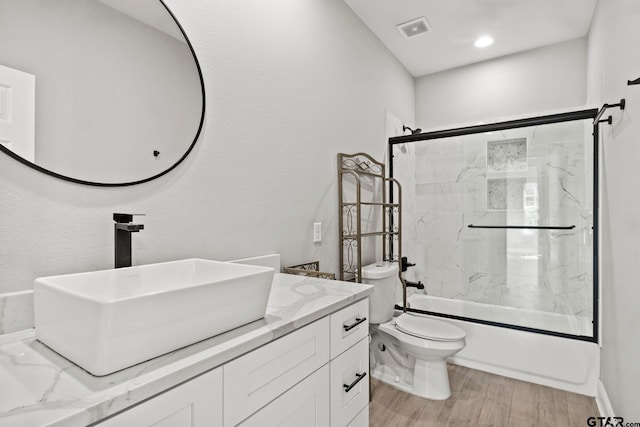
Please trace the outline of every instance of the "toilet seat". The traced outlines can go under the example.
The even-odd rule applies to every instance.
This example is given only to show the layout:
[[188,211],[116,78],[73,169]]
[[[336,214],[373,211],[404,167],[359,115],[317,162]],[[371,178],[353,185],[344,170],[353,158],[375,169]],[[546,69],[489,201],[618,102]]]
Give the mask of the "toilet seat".
[[395,328],[402,332],[417,337],[435,341],[458,341],[464,339],[466,335],[463,330],[451,324],[441,321],[420,316],[413,316],[407,313],[404,313],[395,318]]

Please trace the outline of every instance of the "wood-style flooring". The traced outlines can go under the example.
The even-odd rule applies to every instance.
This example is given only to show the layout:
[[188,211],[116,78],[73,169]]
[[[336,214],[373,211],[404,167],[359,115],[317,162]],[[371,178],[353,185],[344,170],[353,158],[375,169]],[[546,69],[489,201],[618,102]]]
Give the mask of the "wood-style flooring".
[[452,394],[448,400],[442,401],[427,400],[398,390],[380,381],[372,379],[372,401],[370,405],[370,427],[410,426],[421,427],[463,426],[491,426],[528,427],[532,426],[581,427],[587,426],[587,418],[599,416],[594,398],[508,378],[456,365],[448,365],[449,375]]

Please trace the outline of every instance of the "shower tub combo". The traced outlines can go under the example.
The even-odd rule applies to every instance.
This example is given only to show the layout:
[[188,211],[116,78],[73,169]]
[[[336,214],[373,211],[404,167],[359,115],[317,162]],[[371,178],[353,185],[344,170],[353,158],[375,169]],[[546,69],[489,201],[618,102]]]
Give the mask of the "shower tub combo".
[[[390,176],[401,182],[404,213],[402,251],[415,265],[404,274],[407,280],[423,282],[426,289],[408,296],[406,310],[417,315],[437,318],[451,323],[466,331],[467,346],[449,360],[454,363],[574,392],[596,396],[599,374],[598,320],[598,134],[597,109],[589,109],[389,138]],[[411,378],[402,362],[407,358],[394,346],[382,345],[374,334],[372,338],[372,375],[401,387]],[[397,310],[404,310],[402,285],[396,293]]]

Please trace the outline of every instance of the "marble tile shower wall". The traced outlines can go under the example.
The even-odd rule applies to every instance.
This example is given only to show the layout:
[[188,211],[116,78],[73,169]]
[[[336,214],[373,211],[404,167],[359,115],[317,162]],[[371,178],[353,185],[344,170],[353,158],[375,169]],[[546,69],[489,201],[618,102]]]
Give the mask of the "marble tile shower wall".
[[[403,182],[405,202],[405,251],[416,264],[412,276],[425,283],[427,293],[431,295],[585,317],[592,317],[592,158],[584,123],[570,122],[551,125],[414,143],[411,151],[398,152],[397,163],[412,166],[400,171],[398,176]],[[468,224],[485,225],[576,225],[574,230],[536,230],[470,229]],[[415,163],[408,161],[410,155]]]

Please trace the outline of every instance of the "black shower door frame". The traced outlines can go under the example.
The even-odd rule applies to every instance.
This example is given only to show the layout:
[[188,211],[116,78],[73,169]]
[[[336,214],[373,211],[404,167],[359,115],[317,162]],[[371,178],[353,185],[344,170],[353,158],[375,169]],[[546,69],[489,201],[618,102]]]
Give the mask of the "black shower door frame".
[[[599,337],[599,219],[599,121],[594,121],[592,134],[593,138],[593,305],[592,336],[577,335],[479,319],[409,308],[406,311],[481,324],[584,341],[598,343]],[[514,120],[435,131],[389,138],[388,142],[389,178],[394,178],[393,145],[461,136],[478,133],[499,131],[519,128],[552,124],[571,121],[595,119],[598,114],[598,109],[585,109],[568,112]],[[394,199],[393,188],[389,188],[389,195],[392,203]],[[403,307],[396,305],[397,309],[403,310]]]

